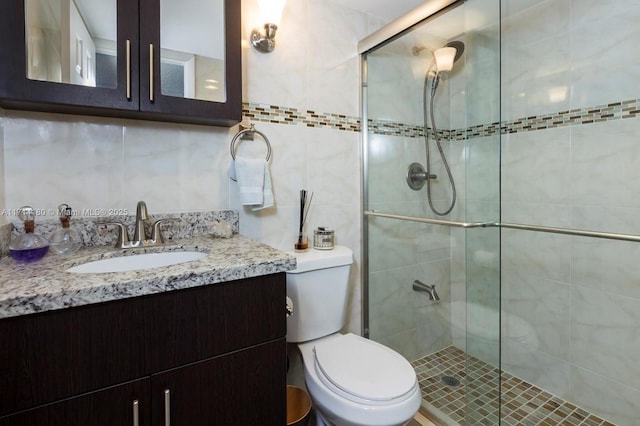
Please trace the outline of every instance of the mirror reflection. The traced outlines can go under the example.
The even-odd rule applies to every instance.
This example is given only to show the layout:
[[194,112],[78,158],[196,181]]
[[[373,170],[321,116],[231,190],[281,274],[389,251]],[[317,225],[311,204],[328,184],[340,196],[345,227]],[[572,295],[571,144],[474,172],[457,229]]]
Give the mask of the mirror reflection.
[[225,55],[224,32],[224,0],[161,0],[161,22],[160,26],[161,44],[161,90],[163,95],[222,102],[226,101],[224,66]]
[[[27,67],[27,75],[29,79],[96,87],[115,88],[117,84],[117,0],[25,0]],[[164,95],[220,102],[226,101],[225,77],[224,0],[160,0],[160,57],[160,72],[161,90]]]
[[27,77],[30,79],[97,87],[115,88],[117,84],[116,28],[116,0],[25,0],[27,65]]

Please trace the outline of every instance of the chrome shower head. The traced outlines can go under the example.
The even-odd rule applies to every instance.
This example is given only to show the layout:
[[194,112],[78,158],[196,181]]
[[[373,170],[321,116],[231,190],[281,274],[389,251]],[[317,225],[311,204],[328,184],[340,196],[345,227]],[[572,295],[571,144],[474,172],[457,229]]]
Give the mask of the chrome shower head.
[[462,55],[464,51],[464,44],[459,41],[451,41],[441,48],[437,49],[433,52],[435,63],[435,69],[433,76],[431,91],[432,96],[434,96],[440,80],[440,75],[444,72],[448,72],[453,69],[453,65]]
[[462,55],[464,51],[464,44],[459,41],[452,41],[444,46],[433,51],[433,55],[435,60],[436,74],[443,72],[447,72],[452,70],[454,62],[456,62]]
[[445,47],[452,47],[456,49],[456,53],[454,57],[454,63],[458,61],[464,52],[465,48],[465,46],[463,42],[455,40],[450,42],[445,45]]

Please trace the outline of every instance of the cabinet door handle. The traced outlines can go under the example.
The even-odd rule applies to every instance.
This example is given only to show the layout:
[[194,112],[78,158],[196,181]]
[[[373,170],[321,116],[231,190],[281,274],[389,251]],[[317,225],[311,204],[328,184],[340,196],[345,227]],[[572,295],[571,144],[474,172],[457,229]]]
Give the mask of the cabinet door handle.
[[154,63],[154,51],[153,44],[150,44],[149,47],[149,89],[149,99],[152,103],[154,100],[154,69],[153,71]]
[[165,426],[170,426],[170,390],[165,388],[164,393],[165,413]]
[[131,100],[131,41],[126,39],[126,96],[127,100]]
[[133,403],[133,426],[139,426],[139,402],[138,400],[134,400]]

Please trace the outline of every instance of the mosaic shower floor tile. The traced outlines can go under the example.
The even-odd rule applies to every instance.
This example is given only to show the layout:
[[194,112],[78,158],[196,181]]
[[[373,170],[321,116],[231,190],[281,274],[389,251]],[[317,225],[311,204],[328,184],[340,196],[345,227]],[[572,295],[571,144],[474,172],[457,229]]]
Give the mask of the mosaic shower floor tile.
[[[535,426],[615,426],[614,424],[598,417],[527,382],[491,366],[476,358],[467,355],[461,350],[451,346],[416,360],[412,364],[417,374],[423,397],[434,411],[438,411],[439,415],[431,414],[441,418],[445,424],[465,426],[478,425]],[[500,380],[502,399],[498,390],[498,380]],[[500,401],[503,407],[500,411]]]

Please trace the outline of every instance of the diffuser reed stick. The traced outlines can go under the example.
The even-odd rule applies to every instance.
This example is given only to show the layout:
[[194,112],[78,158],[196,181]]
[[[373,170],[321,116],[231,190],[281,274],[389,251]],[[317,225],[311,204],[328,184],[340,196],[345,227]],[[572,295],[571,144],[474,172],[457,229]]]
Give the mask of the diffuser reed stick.
[[308,241],[304,231],[304,227],[313,196],[313,193],[303,189],[300,192],[300,204],[299,225],[298,240],[294,244],[294,249],[296,250],[303,251],[308,249]]

